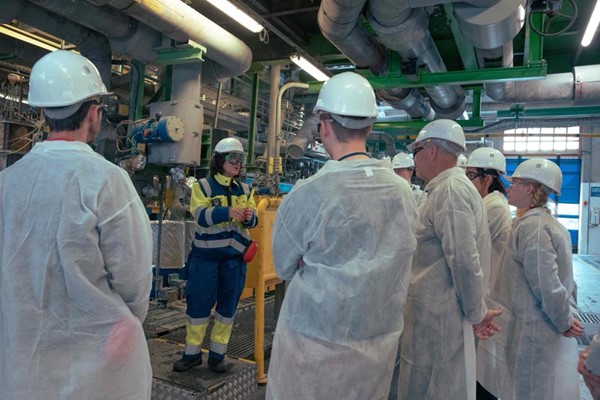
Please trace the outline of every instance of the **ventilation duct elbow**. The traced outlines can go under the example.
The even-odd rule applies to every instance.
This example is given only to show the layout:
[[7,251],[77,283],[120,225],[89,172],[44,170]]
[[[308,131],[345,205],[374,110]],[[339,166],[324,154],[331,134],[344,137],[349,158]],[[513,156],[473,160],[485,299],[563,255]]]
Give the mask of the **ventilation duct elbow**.
[[317,134],[317,128],[319,121],[319,117],[316,115],[312,115],[305,120],[303,125],[294,138],[287,144],[287,153],[290,158],[295,159],[300,159],[303,155],[310,144],[314,141]]
[[318,24],[324,36],[345,55],[352,62],[359,68],[369,68],[372,73],[379,75],[387,69],[387,60],[384,49],[368,32],[364,26],[360,24],[359,19],[361,12],[366,0],[345,0],[343,4],[334,0],[322,0],[318,13]]

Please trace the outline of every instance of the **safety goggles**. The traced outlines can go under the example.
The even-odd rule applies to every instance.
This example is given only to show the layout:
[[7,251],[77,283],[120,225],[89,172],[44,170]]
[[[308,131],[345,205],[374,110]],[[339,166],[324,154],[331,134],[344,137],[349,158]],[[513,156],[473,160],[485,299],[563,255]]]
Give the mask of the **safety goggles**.
[[466,172],[466,177],[467,175],[468,179],[472,181],[477,178],[485,175],[484,173],[478,172],[474,172],[470,171],[472,172]]
[[225,155],[225,161],[226,161],[235,166],[240,166],[244,164],[245,160],[245,155],[237,153],[230,153]]

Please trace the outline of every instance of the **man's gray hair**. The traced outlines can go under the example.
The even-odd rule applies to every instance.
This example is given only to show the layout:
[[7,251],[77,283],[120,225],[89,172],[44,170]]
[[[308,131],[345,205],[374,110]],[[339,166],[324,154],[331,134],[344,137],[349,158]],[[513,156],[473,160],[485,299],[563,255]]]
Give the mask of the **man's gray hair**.
[[440,148],[449,153],[457,157],[464,152],[463,148],[459,145],[455,143],[446,140],[435,138],[431,138],[433,139],[429,139],[429,142],[434,144],[439,148]]

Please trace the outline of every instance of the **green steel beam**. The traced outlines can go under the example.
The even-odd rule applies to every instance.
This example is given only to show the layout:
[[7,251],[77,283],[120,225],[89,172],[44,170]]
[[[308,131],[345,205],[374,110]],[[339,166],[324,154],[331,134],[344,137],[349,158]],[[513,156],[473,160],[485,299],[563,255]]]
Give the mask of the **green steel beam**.
[[134,121],[141,119],[143,115],[142,111],[144,103],[144,88],[145,68],[146,64],[136,60],[132,60],[131,68],[135,68],[137,78],[135,82],[131,82],[132,85],[134,85],[136,92],[135,99],[130,99],[130,119]]
[[553,117],[567,116],[571,117],[576,116],[600,116],[600,106],[581,106],[577,107],[555,108],[533,109],[528,110],[522,109],[497,111],[497,118],[514,118],[515,116],[522,117]]
[[203,54],[206,53],[206,48],[190,40],[187,44],[174,48],[161,49],[157,51],[158,55],[156,62],[163,65],[170,65],[190,63],[199,62],[203,61]]
[[476,88],[472,90],[472,118],[480,118],[481,116],[481,98],[482,92],[481,88]]
[[479,68],[477,61],[474,47],[465,41],[464,36],[463,36],[453,15],[453,7],[451,3],[445,3],[444,7],[447,17],[450,21],[450,27],[463,64],[466,70],[473,70]]
[[[377,122],[373,124],[373,129],[420,129],[422,128],[431,121],[419,120],[414,120],[412,121],[384,122]],[[472,120],[461,120],[455,121],[463,127],[483,127],[483,120],[470,119]]]
[[[399,75],[392,75],[376,77],[369,72],[364,70],[356,71],[368,79],[374,89],[420,87],[428,86],[453,85],[467,85],[497,82],[505,82],[538,79],[542,79],[546,77],[547,71],[547,66],[544,60],[521,67],[499,68],[491,68],[483,70],[455,71],[436,73],[432,73],[428,72],[424,69],[419,70],[416,80],[411,80],[405,76]],[[308,82],[309,86],[309,91],[319,91],[323,82],[312,81]]]
[[[526,17],[526,36],[524,60],[524,64],[526,65],[533,62],[541,61],[543,56],[543,37],[535,33],[530,27],[529,22],[528,24],[529,17]],[[545,13],[532,13],[531,22],[537,30],[543,32],[543,28],[545,19]]]

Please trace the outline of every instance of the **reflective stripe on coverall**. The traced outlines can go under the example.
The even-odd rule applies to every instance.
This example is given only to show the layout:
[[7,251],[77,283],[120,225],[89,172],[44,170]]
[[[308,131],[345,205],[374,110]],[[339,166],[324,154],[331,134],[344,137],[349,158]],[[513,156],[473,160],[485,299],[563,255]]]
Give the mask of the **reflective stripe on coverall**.
[[[187,311],[185,355],[190,356],[200,354],[202,342],[208,326],[211,309],[216,304],[215,322],[211,332],[210,352],[209,357],[221,361],[225,356],[233,325],[233,321],[237,305],[245,283],[246,266],[241,257],[250,240],[248,229],[256,226],[258,222],[253,194],[245,183],[241,183],[217,173],[214,177],[201,179],[193,185],[190,211],[195,217],[197,224],[193,246],[188,258],[187,266],[189,275],[186,290]],[[249,222],[240,223],[229,219],[229,206],[248,207],[254,209],[254,215]]]

